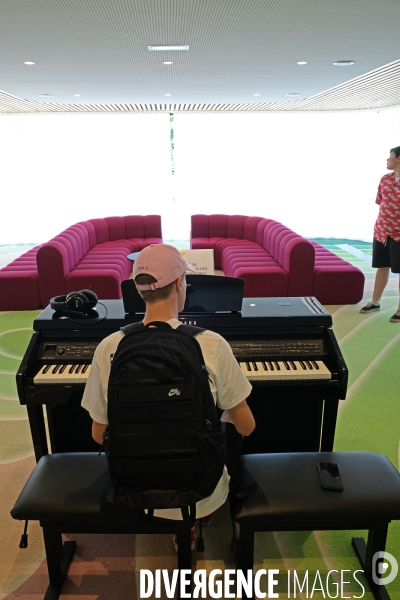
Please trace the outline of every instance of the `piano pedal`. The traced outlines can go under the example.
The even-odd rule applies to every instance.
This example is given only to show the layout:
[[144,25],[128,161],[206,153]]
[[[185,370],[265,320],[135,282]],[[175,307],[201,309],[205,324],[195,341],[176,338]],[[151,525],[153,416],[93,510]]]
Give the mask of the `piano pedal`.
[[27,534],[28,520],[25,521],[24,532],[21,537],[19,545],[19,548],[24,549],[28,547],[28,536]]

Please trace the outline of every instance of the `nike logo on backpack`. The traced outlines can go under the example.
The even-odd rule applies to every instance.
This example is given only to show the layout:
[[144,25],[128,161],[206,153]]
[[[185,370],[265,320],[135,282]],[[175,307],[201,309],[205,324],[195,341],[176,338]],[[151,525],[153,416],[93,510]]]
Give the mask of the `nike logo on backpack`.
[[180,395],[180,390],[177,388],[173,388],[169,391],[168,396]]

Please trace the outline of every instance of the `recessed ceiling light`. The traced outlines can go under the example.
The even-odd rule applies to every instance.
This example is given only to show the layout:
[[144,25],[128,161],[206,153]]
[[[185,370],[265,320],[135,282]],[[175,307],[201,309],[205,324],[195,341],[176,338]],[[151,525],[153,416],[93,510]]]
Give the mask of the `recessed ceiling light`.
[[164,95],[169,97],[172,95],[169,93],[167,93]]
[[334,66],[350,66],[354,64],[354,61],[350,60],[341,60],[333,63]]
[[163,61],[163,64],[166,65],[172,65],[173,63],[173,61]]
[[252,95],[256,96],[260,96],[262,94],[259,93],[255,93]]
[[189,49],[189,45],[167,45],[163,46],[159,45],[161,46],[148,46],[148,50],[151,51],[167,51],[165,50],[174,51],[188,51]]
[[48,93],[43,93],[39,95],[41,96],[39,97],[53,97],[53,95]]
[[35,62],[31,61],[24,61],[24,64],[27,65],[32,66],[30,65],[35,65]]
[[293,97],[298,97],[301,95],[298,93],[289,93],[285,95],[287,96],[285,97],[290,97],[295,98]]
[[296,63],[299,65],[306,65],[307,63],[307,61],[300,61]]
[[81,97],[81,94],[74,94],[74,97]]

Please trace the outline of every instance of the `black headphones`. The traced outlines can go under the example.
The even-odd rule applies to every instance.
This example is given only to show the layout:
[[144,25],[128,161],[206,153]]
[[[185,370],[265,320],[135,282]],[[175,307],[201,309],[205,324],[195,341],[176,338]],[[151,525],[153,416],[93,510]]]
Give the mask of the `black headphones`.
[[50,301],[50,306],[52,309],[69,317],[82,318],[90,316],[90,312],[96,305],[98,301],[97,295],[91,290],[84,289],[78,292],[71,292],[66,295],[53,297]]

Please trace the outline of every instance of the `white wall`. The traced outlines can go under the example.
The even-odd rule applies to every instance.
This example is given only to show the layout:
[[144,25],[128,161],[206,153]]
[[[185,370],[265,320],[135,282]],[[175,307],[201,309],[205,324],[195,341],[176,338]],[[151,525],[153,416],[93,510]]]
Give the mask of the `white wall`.
[[175,121],[177,201],[189,212],[244,214],[263,216],[280,221],[304,236],[344,237],[370,240],[378,208],[374,203],[380,177],[386,173],[386,161],[390,148],[400,145],[400,107],[391,110],[326,113],[176,114]]
[[191,214],[201,212],[257,215],[277,219],[304,236],[344,237],[370,240],[377,210],[374,200],[379,179],[386,171],[386,160],[390,147],[400,145],[400,107],[385,110],[330,113],[175,113],[175,176],[171,176],[168,114],[34,114],[0,115],[1,204],[0,243],[31,242],[45,241],[73,223],[89,218],[117,215],[158,213],[162,215],[164,239],[188,239]]
[[46,241],[68,226],[84,219],[117,215],[161,213],[171,196],[170,181],[169,119],[167,114],[31,114],[4,115],[0,116],[0,162],[1,166],[0,189],[1,206],[0,243]]

